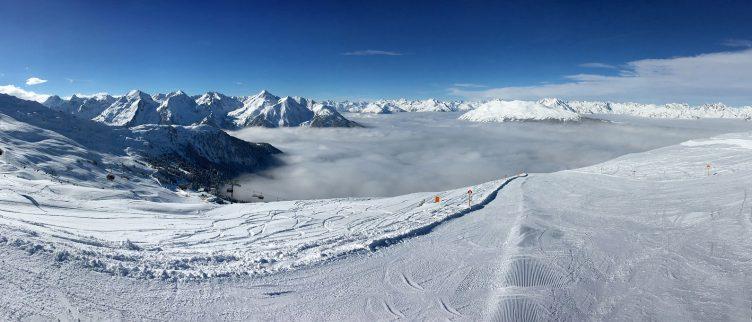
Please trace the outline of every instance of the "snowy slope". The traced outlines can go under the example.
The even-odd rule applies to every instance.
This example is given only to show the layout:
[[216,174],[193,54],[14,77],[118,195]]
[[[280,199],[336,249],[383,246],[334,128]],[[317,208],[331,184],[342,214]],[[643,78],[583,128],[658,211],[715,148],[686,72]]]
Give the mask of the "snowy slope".
[[460,119],[475,122],[498,122],[521,121],[559,121],[564,122],[580,120],[580,115],[570,110],[562,105],[553,104],[549,105],[545,105],[540,102],[522,101],[508,101],[497,100],[490,101],[460,116]]
[[[262,274],[323,261],[356,251],[362,251],[385,246],[406,236],[415,234],[441,220],[467,209],[465,188],[441,193],[420,193],[393,198],[375,199],[342,199],[280,202],[263,204],[239,204],[223,206],[205,203],[173,203],[111,198],[92,200],[81,196],[87,190],[43,180],[33,182],[13,177],[3,178],[7,189],[0,192],[0,224],[36,230],[37,237],[28,240],[59,252],[65,250],[70,258],[97,271],[143,278],[159,278],[163,273],[176,278],[204,278],[208,276]],[[492,182],[475,187],[477,200],[482,201],[504,182]],[[73,209],[50,213],[46,210],[66,205],[77,205]],[[18,237],[23,234],[0,230],[0,235]],[[446,200],[437,205],[430,201],[437,194]],[[33,196],[35,202],[31,202],[22,195]],[[108,195],[118,195],[118,191],[107,191]],[[59,195],[58,191],[67,191],[68,195]],[[123,227],[109,233],[111,227]],[[42,192],[39,186],[50,186]],[[131,258],[125,262],[117,258]]]
[[[273,155],[280,152],[268,144],[249,143],[233,137],[216,128],[208,126],[190,126],[148,125],[130,128],[113,127],[62,112],[54,111],[38,103],[21,100],[11,96],[0,95],[0,115],[7,129],[3,132],[6,153],[2,155],[13,169],[26,169],[33,175],[24,174],[23,178],[50,178],[78,185],[98,187],[125,184],[122,188],[141,190],[128,185],[133,182],[159,187],[159,183],[168,185],[189,183],[196,188],[206,186],[217,180],[230,178],[241,173],[258,170],[276,163]],[[108,173],[114,173],[125,181],[108,182],[105,178]]]
[[[752,175],[752,133],[725,135],[622,157],[590,167],[513,179],[502,187],[499,181],[474,187],[478,207],[467,210],[465,188],[442,193],[444,204],[429,203],[433,192],[379,199],[335,199],[221,206],[132,200],[125,202],[110,188],[93,195],[59,183],[32,181],[7,174],[0,178],[7,188],[0,191],[0,252],[2,259],[0,314],[4,319],[199,319],[384,320],[388,319],[447,320],[744,320],[749,317],[752,264],[752,209],[747,192]],[[224,273],[247,272],[255,277],[211,278]],[[706,163],[712,163],[711,176],[706,171]],[[192,274],[196,281],[181,281]]]

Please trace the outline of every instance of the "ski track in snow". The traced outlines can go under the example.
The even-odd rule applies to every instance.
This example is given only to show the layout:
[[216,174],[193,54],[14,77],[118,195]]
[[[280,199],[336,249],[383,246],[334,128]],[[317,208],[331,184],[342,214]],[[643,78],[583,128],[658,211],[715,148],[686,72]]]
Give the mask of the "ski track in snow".
[[[474,187],[477,197],[486,198],[478,204],[468,207],[464,188],[438,193],[419,193],[391,198],[339,199],[279,202],[262,204],[237,204],[220,207],[207,203],[184,204],[135,200],[122,200],[105,190],[92,194],[60,195],[52,191],[66,184],[49,182],[47,190],[30,189],[26,180],[9,177],[5,180],[7,189],[0,192],[0,224],[8,237],[39,245],[46,249],[70,253],[69,258],[92,266],[95,270],[136,277],[200,278],[207,276],[265,274],[331,259],[352,252],[376,249],[427,233],[442,223],[481,208],[493,199],[498,190],[514,178],[481,184]],[[441,195],[443,200],[437,204],[428,201],[436,195]],[[64,186],[66,190],[76,191],[76,186]],[[28,235],[25,230],[31,230],[34,235]],[[13,229],[20,225],[24,230]]]

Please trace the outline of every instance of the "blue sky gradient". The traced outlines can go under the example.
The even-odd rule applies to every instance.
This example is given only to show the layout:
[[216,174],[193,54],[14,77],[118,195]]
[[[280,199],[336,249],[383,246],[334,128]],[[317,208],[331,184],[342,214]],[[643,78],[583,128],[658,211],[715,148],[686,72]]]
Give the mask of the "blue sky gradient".
[[[752,46],[751,1],[557,1],[545,2],[517,1],[243,1],[218,3],[178,1],[0,1],[3,17],[0,21],[0,85],[11,85],[40,93],[61,94],[105,92],[120,94],[136,87],[152,93],[181,89],[193,94],[213,90],[232,95],[247,95],[266,88],[279,95],[298,95],[321,99],[427,98],[471,97],[468,91],[572,82],[571,75],[596,73],[607,76],[624,75],[623,65],[640,59],[686,57],[709,53],[743,51]],[[34,86],[24,84],[32,76],[48,81]]]

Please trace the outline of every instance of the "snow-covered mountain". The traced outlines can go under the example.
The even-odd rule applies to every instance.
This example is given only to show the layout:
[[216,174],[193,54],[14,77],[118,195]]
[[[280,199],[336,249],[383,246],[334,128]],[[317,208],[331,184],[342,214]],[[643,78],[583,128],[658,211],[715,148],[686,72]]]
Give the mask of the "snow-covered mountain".
[[309,109],[306,105],[302,104],[291,97],[284,97],[274,104],[260,109],[256,115],[248,124],[252,126],[273,127],[291,127],[298,126],[312,119],[314,115],[313,111]]
[[550,101],[550,106],[540,102],[524,101],[510,101],[494,100],[481,105],[475,109],[461,115],[459,119],[476,122],[498,122],[521,121],[558,121],[567,122],[580,120],[580,114],[574,112],[564,104],[559,104],[555,101]]
[[461,102],[446,102],[433,99],[421,100],[413,100],[400,99],[396,100],[355,101],[330,102],[330,105],[335,106],[337,110],[342,112],[380,114],[388,114],[402,112],[451,112],[466,109],[468,105]]
[[482,104],[476,109],[462,115],[459,119],[483,122],[499,122],[515,120],[519,121],[547,119],[551,120],[570,121],[579,119],[579,117],[594,114],[614,114],[650,118],[696,119],[705,118],[732,118],[749,120],[752,116],[752,107],[733,108],[720,103],[697,106],[673,103],[660,105],[635,103],[622,103],[595,101],[565,101],[554,98],[547,98],[536,101],[506,101],[498,100]]
[[[80,118],[65,112],[52,110],[38,103],[0,94],[0,124],[2,129],[4,154],[7,166],[37,171],[32,175],[53,174],[59,179],[97,187],[106,182],[105,175],[113,173],[120,178],[128,178],[119,183],[137,191],[139,184],[148,186],[185,184],[195,188],[209,186],[214,183],[248,172],[254,172],[273,165],[277,162],[273,155],[281,152],[269,144],[247,142],[236,138],[215,127],[205,125],[187,126],[148,124],[129,128],[108,126],[102,123]],[[142,95],[134,93],[129,99],[135,105],[144,100]]]
[[578,113],[583,114],[615,114],[651,118],[667,118],[688,119],[711,118],[731,118],[750,119],[752,116],[752,107],[729,107],[721,103],[710,104],[706,104],[698,106],[692,106],[685,104],[672,103],[659,105],[655,104],[629,103],[623,103],[596,101],[568,101],[564,103]]
[[[687,119],[710,118],[735,118],[748,119],[752,118],[752,106],[738,107],[729,107],[721,103],[709,104],[698,106],[673,103],[660,105],[654,104],[630,103],[622,103],[602,101],[566,101],[554,98],[548,98],[535,101],[528,101],[529,105],[536,103],[558,110],[567,110],[581,115],[594,114],[617,114],[651,118],[676,118]],[[377,114],[387,114],[399,112],[445,112],[468,111],[473,110],[488,103],[488,101],[441,101],[433,99],[421,100],[408,100],[404,99],[382,100],[369,101],[326,101],[328,105],[334,106],[339,112]],[[534,113],[529,115],[516,114],[515,118],[524,119],[535,119],[539,116]]]
[[105,109],[114,103],[116,99],[110,95],[104,94],[98,94],[92,96],[84,97],[80,97],[76,95],[71,96],[69,99],[65,100],[56,95],[50,96],[43,104],[54,110],[70,113],[82,118],[90,119],[95,117],[102,113]]
[[317,103],[302,97],[287,97],[281,98],[263,90],[258,94],[244,99],[240,108],[230,111],[227,115],[228,122],[237,127],[257,126],[268,127],[292,127],[299,126],[322,127],[361,127],[358,123],[348,120],[333,107],[329,107],[328,102]]
[[[494,108],[487,107],[490,101],[443,101],[434,99],[418,100],[397,99],[393,100],[384,99],[371,101],[338,101],[326,100],[318,102],[297,96],[281,98],[265,91],[252,96],[230,97],[214,91],[192,97],[181,91],[150,96],[140,91],[132,91],[126,95],[117,98],[107,95],[97,95],[89,97],[72,96],[69,100],[52,95],[43,104],[54,110],[61,111],[115,126],[134,126],[144,124],[161,124],[190,125],[207,124],[228,129],[235,129],[249,126],[278,127],[310,126],[317,127],[356,127],[361,125],[349,120],[340,113],[390,114],[404,112],[446,112],[471,111],[485,106],[485,117],[479,112],[470,114],[462,119],[513,120],[538,120],[542,117],[548,120],[574,120],[573,115],[563,115],[568,111],[582,116],[592,114],[616,114],[650,118],[670,118],[687,119],[710,118],[731,118],[752,119],[752,106],[736,108],[719,103],[696,106],[675,103],[663,104],[622,103],[603,101],[566,101],[554,98],[548,98],[535,101],[519,101]],[[325,113],[316,113],[315,106],[330,106]],[[559,111],[554,115],[548,110]]]
[[314,113],[313,118],[305,123],[308,127],[362,127],[360,124],[347,119],[338,112],[334,107],[320,103],[314,103],[311,108]]
[[248,126],[252,126],[251,122],[259,115],[261,111],[278,103],[280,98],[264,90],[257,94],[243,99],[240,107],[229,112],[228,114],[228,118],[234,126],[240,128]]
[[203,110],[198,110],[195,100],[190,97],[182,91],[177,91],[167,94],[162,100],[160,104],[157,108],[157,111],[160,115],[160,124],[171,124],[182,125],[199,124],[204,118],[207,113]]
[[51,109],[75,115],[82,118],[91,119],[109,125],[126,127],[149,124],[192,125],[207,124],[222,128],[234,129],[249,126],[278,127],[311,126],[316,127],[359,127],[360,125],[345,118],[334,108],[321,109],[315,106],[328,106],[326,102],[320,103],[301,97],[289,97],[281,98],[266,91],[247,97],[232,97],[216,92],[210,92],[192,97],[181,91],[164,94],[149,95],[141,91],[135,90],[124,96],[115,98],[108,95],[101,95],[89,97],[80,97],[74,96],[67,100],[56,96],[49,97],[43,104]]
[[[207,126],[146,125],[127,129],[88,121],[0,95],[0,215],[0,247],[3,281],[0,285],[0,319],[121,320],[165,319],[242,320],[288,316],[309,320],[458,319],[465,320],[596,320],[745,320],[749,317],[752,234],[752,211],[746,192],[752,179],[752,133],[729,134],[623,156],[594,166],[551,173],[526,174],[441,192],[421,192],[386,198],[349,198],[224,205],[202,201],[196,194],[180,194],[149,183],[150,167],[140,164],[125,147],[139,150],[153,145],[155,152],[173,145],[187,158],[196,153],[211,161],[228,157],[216,144],[220,130]],[[207,310],[207,298],[223,300]],[[193,140],[194,133],[211,132],[211,136]],[[108,173],[118,174],[112,181],[105,178]],[[242,149],[227,154],[244,154]]]
[[161,124],[161,115],[157,110],[159,103],[153,100],[151,96],[139,90],[133,90],[126,95],[118,98],[100,114],[93,118],[95,121],[114,126],[132,126],[144,124]]

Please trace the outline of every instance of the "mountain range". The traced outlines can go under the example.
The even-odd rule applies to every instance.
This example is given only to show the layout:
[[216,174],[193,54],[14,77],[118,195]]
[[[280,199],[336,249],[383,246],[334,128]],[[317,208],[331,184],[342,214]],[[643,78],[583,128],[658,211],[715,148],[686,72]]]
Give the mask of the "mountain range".
[[[135,124],[141,122],[147,123],[160,119],[160,111],[150,109],[156,106],[150,97],[141,92],[132,92],[126,96],[115,99],[109,106],[94,103],[112,101],[112,97],[101,96],[86,99],[72,98],[50,108],[36,102],[24,100],[0,93],[0,141],[5,151],[2,165],[25,170],[30,178],[45,174],[62,181],[86,183],[96,187],[108,182],[108,175],[114,175],[117,179],[113,183],[133,191],[139,191],[145,186],[154,186],[155,179],[159,186],[174,187],[178,186],[195,189],[208,188],[244,173],[254,172],[276,165],[280,161],[274,156],[282,152],[270,144],[248,142],[229,135],[219,128],[203,124],[189,126],[157,124]],[[81,111],[91,111],[95,109],[104,109],[94,120],[77,117]],[[109,125],[135,125],[130,127]]]
[[417,100],[398,99],[392,100],[385,99],[369,101],[338,101],[330,100],[316,101],[296,96],[278,97],[265,90],[251,96],[229,96],[216,92],[208,92],[201,95],[191,96],[182,91],[151,95],[135,89],[123,96],[115,97],[104,94],[89,96],[73,96],[67,99],[52,95],[43,104],[52,109],[113,126],[123,126],[128,127],[146,124],[193,125],[205,124],[225,129],[238,129],[248,127],[363,127],[358,123],[350,120],[341,113],[386,114],[409,112],[467,112],[459,119],[482,122],[529,121],[578,121],[580,116],[594,114],[613,114],[652,118],[675,118],[680,119],[725,118],[752,119],[752,106],[731,107],[718,103],[695,106],[678,103],[661,104],[623,103],[604,101],[568,101],[552,98],[530,101],[489,100],[485,101],[443,101],[435,99]]
[[43,104],[53,110],[71,114],[80,118],[90,119],[107,125],[129,127],[147,124],[178,125],[198,125],[205,124],[227,129],[235,129],[252,126],[257,126],[273,128],[278,127],[361,127],[361,125],[346,118],[333,106],[299,97],[278,97],[266,91],[247,97],[234,97],[215,92],[209,92],[196,96],[190,96],[182,91],[151,95],[139,90],[133,90],[123,96],[117,97],[103,94],[86,97],[73,96],[66,100],[56,95],[48,98]]

